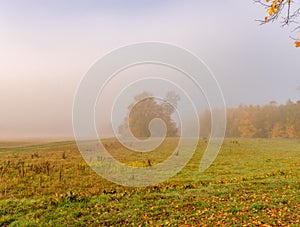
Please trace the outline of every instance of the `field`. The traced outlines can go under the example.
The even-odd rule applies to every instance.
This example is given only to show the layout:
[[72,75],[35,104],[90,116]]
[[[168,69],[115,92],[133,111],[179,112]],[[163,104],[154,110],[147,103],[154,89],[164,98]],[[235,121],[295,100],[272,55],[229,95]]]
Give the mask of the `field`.
[[[210,168],[203,173],[198,172],[199,164],[206,145],[205,139],[199,142],[195,155],[185,168],[174,177],[163,183],[151,187],[139,188],[123,187],[110,182],[100,177],[85,163],[73,141],[32,144],[0,142],[0,226],[84,226],[88,225],[101,226],[225,226],[300,226],[300,140],[270,139],[226,139],[217,159]],[[142,166],[150,161],[153,165],[159,162],[170,153],[169,146],[175,141],[171,140],[154,152],[146,155],[135,154],[125,155],[123,148],[114,140],[105,140],[106,145],[111,148],[112,155],[121,161],[133,165]]]

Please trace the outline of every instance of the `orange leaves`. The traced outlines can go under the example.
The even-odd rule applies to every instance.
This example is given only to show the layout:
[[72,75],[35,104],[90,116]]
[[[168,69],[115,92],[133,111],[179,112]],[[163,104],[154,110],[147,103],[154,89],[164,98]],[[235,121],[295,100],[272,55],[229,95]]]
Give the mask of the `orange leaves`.
[[[282,4],[283,0],[273,0],[273,2],[269,8],[267,8],[267,13],[270,15],[268,16],[272,16],[276,14],[279,10]],[[271,1],[270,0],[266,0],[267,3]]]
[[[260,20],[262,25],[263,24],[264,24],[278,20],[278,19],[281,14],[286,14],[281,18],[283,18],[283,22],[282,20],[283,25],[290,25],[292,21],[298,23],[298,21],[295,21],[295,18],[298,17],[300,18],[299,14],[292,13],[293,9],[291,8],[295,7],[295,5],[293,1],[289,0],[256,0],[256,2],[258,2],[263,5],[266,9],[267,14],[264,18],[264,20]],[[300,41],[295,41],[294,43],[297,49],[300,47]],[[300,30],[300,27],[296,27],[295,31],[296,30]],[[299,3],[297,13],[300,9],[300,5]]]
[[[277,14],[279,10],[283,7],[284,0],[273,0],[271,5],[267,8],[267,13],[270,15],[268,16],[273,16]],[[286,0],[287,4],[291,5],[289,4],[291,4],[291,0]],[[272,0],[266,0],[267,4],[268,3]]]
[[[267,9],[268,17],[267,15],[264,19],[265,22],[267,22],[279,12],[281,7],[282,7],[283,0],[272,0],[271,4]],[[271,0],[266,0],[266,1],[268,4]]]
[[277,13],[278,9],[278,6],[277,6],[273,4],[272,5],[271,7],[267,9],[267,13],[268,12],[270,16],[272,16]]

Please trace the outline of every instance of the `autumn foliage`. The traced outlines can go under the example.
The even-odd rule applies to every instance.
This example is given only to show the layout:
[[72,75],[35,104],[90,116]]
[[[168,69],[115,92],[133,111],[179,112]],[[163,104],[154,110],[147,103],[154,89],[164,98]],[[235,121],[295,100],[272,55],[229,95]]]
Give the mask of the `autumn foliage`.
[[[296,103],[289,101],[284,105],[277,105],[276,102],[270,102],[269,104],[261,106],[259,105],[242,105],[236,108],[227,108],[227,125],[226,136],[229,137],[264,138],[300,138],[300,100]],[[201,128],[201,136],[208,136],[210,127],[210,111],[206,111],[200,116]]]
[[166,136],[171,137],[176,137],[178,134],[178,129],[175,121],[171,117],[180,98],[176,93],[171,91],[166,94],[165,100],[159,100],[153,97],[152,94],[145,92],[139,94],[134,97],[134,102],[128,106],[129,114],[128,112],[128,117],[125,118],[123,122],[119,127],[119,133],[125,137],[130,135],[130,131],[135,137],[146,138],[151,136],[155,136],[157,137],[162,136],[161,133],[163,130],[159,122],[152,124],[152,132],[150,132],[150,125],[151,121],[155,119],[159,119],[163,121],[166,127]]
[[[254,2],[258,3],[263,7],[266,9],[266,13],[267,13],[264,18],[264,20],[258,20],[262,23],[260,24],[265,24],[271,22],[278,21],[276,20],[281,20],[282,27],[283,26],[287,26],[291,25],[293,27],[292,30],[293,32],[298,31],[300,31],[299,21],[300,9],[300,2],[289,0],[254,0]],[[299,39],[291,37],[295,40],[295,43],[294,41],[295,47],[300,47],[300,43]]]

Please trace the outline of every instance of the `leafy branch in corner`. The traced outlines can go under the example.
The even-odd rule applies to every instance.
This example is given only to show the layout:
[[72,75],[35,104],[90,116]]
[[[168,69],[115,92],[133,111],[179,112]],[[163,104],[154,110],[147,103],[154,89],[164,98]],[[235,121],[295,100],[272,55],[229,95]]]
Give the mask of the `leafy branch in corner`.
[[[280,20],[282,27],[287,26],[291,26],[292,28],[292,32],[300,32],[299,17],[300,19],[300,1],[298,0],[297,1],[293,0],[254,0],[254,2],[259,4],[266,9],[267,14],[266,15],[263,20],[258,20],[262,25]],[[300,39],[298,38],[290,37],[296,42],[294,42],[296,47],[300,47]]]

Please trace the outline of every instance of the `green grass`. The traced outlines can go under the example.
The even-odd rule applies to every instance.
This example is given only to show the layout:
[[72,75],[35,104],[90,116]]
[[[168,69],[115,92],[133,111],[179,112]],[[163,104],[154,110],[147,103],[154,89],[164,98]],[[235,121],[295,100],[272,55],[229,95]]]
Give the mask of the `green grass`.
[[[13,144],[0,143],[0,226],[84,226],[88,225],[97,226],[122,226],[126,225],[137,226],[185,226],[300,226],[299,218],[300,214],[300,140],[270,139],[238,139],[238,143],[233,143],[231,139],[226,139],[216,160],[210,168],[202,174],[198,172],[199,164],[206,145],[205,141],[200,141],[195,154],[192,159],[184,169],[174,177],[160,184],[144,188],[135,188],[119,186],[102,178],[87,166],[77,149],[76,144],[72,141],[21,146],[17,143]],[[154,151],[143,155],[131,153],[114,140],[106,140],[107,146],[111,148],[110,153],[122,162],[135,166],[143,166],[150,159],[152,164],[160,163],[170,152],[170,147],[176,142],[171,139]]]

